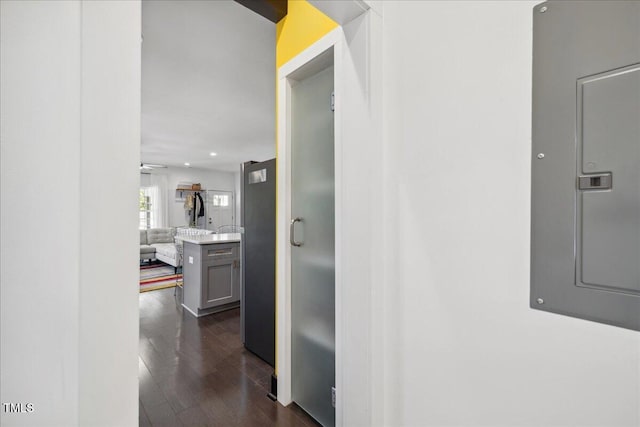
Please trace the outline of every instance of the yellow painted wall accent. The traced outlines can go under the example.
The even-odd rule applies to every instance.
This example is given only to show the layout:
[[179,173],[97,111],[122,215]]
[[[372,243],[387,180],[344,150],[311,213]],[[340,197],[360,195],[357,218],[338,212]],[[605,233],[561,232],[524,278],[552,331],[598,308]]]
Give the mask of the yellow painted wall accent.
[[[276,79],[279,68],[339,25],[305,0],[288,0],[288,11],[286,16],[276,24]],[[275,359],[278,360],[278,332],[276,326],[276,336]],[[277,97],[278,89],[276,80],[276,133],[277,135]],[[277,200],[278,196],[276,191],[276,219],[278,214],[277,209],[278,204]],[[284,230],[278,230],[276,224],[276,235]],[[276,282],[276,302],[278,297],[277,292],[278,287]],[[277,277],[277,259],[276,255],[276,279]],[[278,315],[276,306],[276,320]],[[279,173],[276,178],[279,179]],[[277,377],[277,368],[275,372]]]
[[276,24],[276,68],[280,67],[332,30],[338,26],[338,24],[325,15],[305,0],[288,0],[288,11],[286,16]]

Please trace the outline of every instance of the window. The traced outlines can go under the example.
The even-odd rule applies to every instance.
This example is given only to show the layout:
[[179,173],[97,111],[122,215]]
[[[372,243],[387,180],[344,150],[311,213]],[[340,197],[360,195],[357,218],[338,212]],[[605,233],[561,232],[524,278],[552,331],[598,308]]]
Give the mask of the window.
[[141,187],[139,193],[139,229],[144,230],[152,228],[152,206],[151,191],[151,187]]
[[213,206],[225,207],[229,206],[229,196],[227,195],[223,195],[217,194],[213,196]]

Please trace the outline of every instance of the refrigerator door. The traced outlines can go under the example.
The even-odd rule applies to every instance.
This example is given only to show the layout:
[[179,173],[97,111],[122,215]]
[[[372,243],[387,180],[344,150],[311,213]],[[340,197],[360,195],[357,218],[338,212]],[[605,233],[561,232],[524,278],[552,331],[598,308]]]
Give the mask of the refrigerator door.
[[264,162],[244,164],[243,179],[243,206],[242,210],[244,233],[244,282],[242,300],[242,316],[244,343],[246,348],[257,355],[271,365],[275,367],[275,208],[276,187],[275,158]]

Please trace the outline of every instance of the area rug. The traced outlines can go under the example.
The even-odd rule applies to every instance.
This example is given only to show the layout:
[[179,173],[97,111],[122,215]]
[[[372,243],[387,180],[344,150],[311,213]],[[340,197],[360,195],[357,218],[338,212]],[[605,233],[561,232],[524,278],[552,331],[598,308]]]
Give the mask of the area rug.
[[182,281],[182,274],[174,274],[174,267],[163,263],[157,263],[159,264],[143,265],[140,266],[140,292],[144,292],[172,287],[176,287],[176,281]]

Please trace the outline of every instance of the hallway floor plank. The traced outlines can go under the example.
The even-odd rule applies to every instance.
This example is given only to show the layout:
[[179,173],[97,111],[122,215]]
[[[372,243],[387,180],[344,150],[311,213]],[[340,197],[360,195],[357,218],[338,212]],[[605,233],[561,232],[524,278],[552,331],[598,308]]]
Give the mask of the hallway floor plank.
[[139,426],[201,426],[224,427],[231,426],[254,427],[315,427],[319,425],[295,404],[285,407],[267,397],[272,369],[269,365],[245,349],[240,339],[240,311],[236,309],[203,317],[198,319],[183,310],[179,303],[180,292],[174,297],[172,288],[140,293],[139,383],[140,395]]

